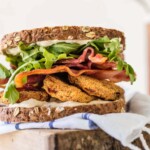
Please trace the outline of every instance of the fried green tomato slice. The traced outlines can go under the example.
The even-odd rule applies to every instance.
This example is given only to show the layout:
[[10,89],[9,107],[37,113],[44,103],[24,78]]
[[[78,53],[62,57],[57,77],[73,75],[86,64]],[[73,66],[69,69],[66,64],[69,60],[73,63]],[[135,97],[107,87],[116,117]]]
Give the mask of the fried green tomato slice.
[[89,95],[98,97],[104,100],[115,100],[121,97],[122,96],[123,98],[124,91],[123,89],[112,82],[110,81],[104,80],[100,80],[93,78],[89,76],[82,75],[77,77],[74,77],[69,75],[68,77],[70,82],[71,83],[79,87],[84,91],[89,94]]
[[54,76],[49,75],[45,78],[44,82],[44,86],[43,87],[50,96],[58,99],[61,101],[73,101],[77,102],[86,103],[91,101],[95,99],[95,97],[93,96],[91,96],[84,92],[80,89],[74,86],[68,84],[58,78]]

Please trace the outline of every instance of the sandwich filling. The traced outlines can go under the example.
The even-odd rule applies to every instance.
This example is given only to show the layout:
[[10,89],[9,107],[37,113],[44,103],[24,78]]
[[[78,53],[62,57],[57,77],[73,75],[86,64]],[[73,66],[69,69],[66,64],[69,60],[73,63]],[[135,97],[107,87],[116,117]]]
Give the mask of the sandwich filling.
[[76,103],[90,103],[97,99],[107,100],[113,101],[123,97],[124,91],[119,86],[115,85],[115,82],[124,81],[131,81],[132,84],[136,79],[134,70],[128,63],[124,61],[123,57],[123,53],[122,46],[119,38],[110,39],[106,36],[95,40],[90,40],[75,41],[77,40],[66,41],[62,40],[62,41],[55,40],[51,41],[39,42],[33,44],[27,45],[23,42],[19,42],[16,52],[12,52],[16,49],[9,49],[7,55],[6,60],[10,63],[11,69],[9,70],[0,64],[0,86],[5,89],[1,94],[1,98],[3,103],[10,104],[19,103],[23,101],[26,101],[31,98],[36,99],[39,101],[50,101],[50,98],[55,98],[61,102],[72,101]]

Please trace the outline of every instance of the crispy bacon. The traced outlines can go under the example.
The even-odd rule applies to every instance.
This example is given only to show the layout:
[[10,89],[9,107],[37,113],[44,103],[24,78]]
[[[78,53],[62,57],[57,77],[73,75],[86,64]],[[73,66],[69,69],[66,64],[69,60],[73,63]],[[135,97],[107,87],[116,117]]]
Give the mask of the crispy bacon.
[[5,86],[1,85],[0,84],[0,88],[5,89]]
[[[125,80],[124,81],[128,80],[128,76],[125,73],[125,71],[109,70],[104,70],[94,69],[96,70],[91,69],[79,70],[70,69],[69,67],[65,66],[56,66],[56,67],[49,69],[38,69],[30,71],[24,72],[17,74],[14,81],[15,81],[15,84],[17,88],[19,88],[23,87],[24,83],[23,85],[22,79],[25,77],[33,75],[45,75],[57,73],[63,72],[67,72],[69,75],[74,76],[78,76],[82,74],[86,74],[102,80],[105,79],[111,79],[109,80],[114,81],[116,82],[121,80],[121,81]],[[119,75],[120,79],[118,81],[118,77]]]
[[3,85],[7,83],[9,79],[10,78],[6,78],[4,79],[0,79],[0,85]]
[[64,64],[70,68],[85,69],[89,69],[90,65],[89,67],[86,63],[86,65],[82,64],[77,64],[71,63],[73,64]]
[[81,56],[79,58],[75,59],[66,59],[57,61],[56,64],[64,64],[69,67],[72,67],[82,69],[91,69],[92,64],[94,64],[99,65],[99,66],[103,64],[107,61],[107,57],[102,56],[101,54],[96,54],[95,56],[94,49],[91,47],[87,47],[83,52]]
[[105,69],[109,70],[107,69],[112,70],[114,68],[116,68],[116,64],[117,63],[113,62],[106,61],[106,62],[100,65],[94,64],[93,67],[96,68],[105,70]]
[[129,75],[128,77],[123,69],[123,71],[111,70],[96,70],[98,71],[94,73],[93,71],[93,73],[89,72],[86,72],[86,74],[98,79],[103,80],[107,79],[114,82],[127,81],[129,81]]
[[27,78],[27,83],[30,84],[38,83],[43,81],[45,77],[44,75],[32,75]]
[[104,57],[100,54],[96,54],[96,55],[92,57],[93,56],[89,56],[89,59],[92,63],[102,65],[100,64],[104,64],[107,60],[109,58],[105,57]]
[[23,87],[18,90],[31,90],[36,91],[40,89],[41,89],[42,85],[43,85],[43,81],[45,77],[45,75],[32,75],[27,77],[27,81],[23,86]]
[[10,67],[15,70],[17,69],[17,66],[16,66],[12,64],[10,64]]

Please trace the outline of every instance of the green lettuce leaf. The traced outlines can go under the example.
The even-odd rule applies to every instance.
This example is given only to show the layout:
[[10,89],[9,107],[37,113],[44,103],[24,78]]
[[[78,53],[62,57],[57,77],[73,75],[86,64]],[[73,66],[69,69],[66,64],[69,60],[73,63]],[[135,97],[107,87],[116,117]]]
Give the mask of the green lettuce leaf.
[[43,69],[44,68],[39,61],[34,61],[33,63],[32,61],[33,68],[36,69]]
[[32,61],[36,60],[37,57],[39,52],[38,48],[35,48],[29,51],[21,51],[23,52],[19,54],[21,55],[23,61],[25,62]]
[[53,64],[56,60],[56,56],[53,54],[49,52],[45,49],[44,48],[43,55],[45,58],[45,67],[47,68],[51,68]]
[[20,50],[25,51],[29,51],[37,47],[39,47],[35,44],[32,44],[28,45],[22,42],[19,42],[18,47]]
[[54,44],[50,46],[47,48],[51,53],[55,54],[59,54],[63,53],[68,54],[77,50],[81,45],[77,43],[72,43],[60,42],[55,44]]
[[121,59],[118,59],[117,70],[121,71],[122,69],[123,71],[124,63]]
[[0,65],[0,79],[10,78],[9,77],[11,76],[11,72],[4,66],[1,64]]
[[20,50],[21,51],[20,54],[21,57],[23,62],[33,61],[36,60],[37,57],[39,52],[40,52],[39,49],[40,48],[36,45],[28,45],[28,46],[21,42],[20,42],[18,46],[18,47]]
[[130,78],[131,83],[132,85],[135,80],[136,80],[135,75],[134,69],[133,69],[131,65],[127,64],[126,63],[125,71],[126,69],[126,73]]
[[11,104],[14,104],[19,98],[19,93],[15,87],[15,85],[13,81],[9,84],[9,85],[7,89],[8,90],[4,92],[6,93],[3,94],[5,94],[5,98],[8,99]]
[[11,55],[7,55],[6,57],[6,61],[11,63],[13,65],[17,67],[18,67],[19,63],[22,62],[22,59],[19,55],[15,56]]
[[64,54],[60,54],[57,56],[57,60],[66,59],[75,58],[77,56],[73,55],[69,55],[68,57],[66,53],[62,53]]

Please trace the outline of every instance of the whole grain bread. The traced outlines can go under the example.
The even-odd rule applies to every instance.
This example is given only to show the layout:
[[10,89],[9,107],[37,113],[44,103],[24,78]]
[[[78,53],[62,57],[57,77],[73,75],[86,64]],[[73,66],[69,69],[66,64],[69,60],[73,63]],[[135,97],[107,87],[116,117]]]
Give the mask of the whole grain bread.
[[123,109],[124,111],[125,103],[124,98],[121,98],[115,101],[108,101],[104,103],[103,101],[98,104],[81,105],[77,106],[53,107],[45,107],[47,106],[41,107],[34,107],[30,108],[20,107],[12,107],[4,106],[0,107],[0,121],[11,122],[40,122],[49,121],[67,116],[72,114],[84,112],[89,113],[99,114],[118,113],[122,112]]
[[0,42],[0,52],[4,53],[2,54],[7,54],[7,51],[8,49],[17,47],[18,43],[21,41],[27,44],[29,44],[41,41],[52,40],[87,40],[96,39],[100,37],[107,36],[110,38],[112,38],[117,37],[121,39],[121,42],[123,46],[123,49],[125,49],[125,40],[124,33],[120,31],[113,29],[108,29],[100,27],[96,27],[80,26],[58,26],[54,27],[49,27],[39,28],[28,30],[23,30],[19,32],[16,32],[5,35]]

